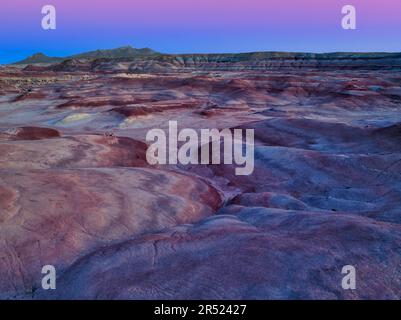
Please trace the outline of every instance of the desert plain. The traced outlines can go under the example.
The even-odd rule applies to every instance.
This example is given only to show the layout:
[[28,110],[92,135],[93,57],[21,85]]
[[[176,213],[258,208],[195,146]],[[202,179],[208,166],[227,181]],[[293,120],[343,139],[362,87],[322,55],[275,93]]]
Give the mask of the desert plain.
[[[254,53],[249,55],[191,55],[128,59],[71,59],[51,64],[33,64],[0,66],[0,299],[401,299],[401,55],[295,55]],[[146,160],[146,133],[153,128],[167,128],[169,121],[177,121],[182,128],[255,129],[255,168],[250,176],[237,176],[234,165],[150,165]],[[57,290],[43,290],[41,269],[44,265],[54,265],[57,271]],[[356,268],[356,290],[342,289],[342,268],[348,264]]]

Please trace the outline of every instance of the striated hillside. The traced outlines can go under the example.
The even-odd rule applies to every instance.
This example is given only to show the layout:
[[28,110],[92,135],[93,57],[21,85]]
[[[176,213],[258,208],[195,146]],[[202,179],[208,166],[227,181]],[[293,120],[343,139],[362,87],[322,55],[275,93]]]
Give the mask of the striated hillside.
[[158,54],[144,55],[136,55],[132,57],[120,57],[116,58],[104,57],[98,58],[107,54],[94,52],[88,55],[81,55],[63,61],[44,68],[44,70],[63,71],[67,72],[72,71],[128,72],[139,73],[155,73],[201,71],[237,71],[292,70],[304,69],[337,70],[347,69],[364,70],[401,69],[401,53],[330,53],[326,54],[296,53],[264,52],[236,54],[201,54],[167,55]]

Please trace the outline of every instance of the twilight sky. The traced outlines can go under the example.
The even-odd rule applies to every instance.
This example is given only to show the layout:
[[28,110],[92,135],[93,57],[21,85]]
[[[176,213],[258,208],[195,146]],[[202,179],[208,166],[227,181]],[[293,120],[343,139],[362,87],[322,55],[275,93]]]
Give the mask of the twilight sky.
[[[126,45],[137,47],[149,47],[160,52],[173,53],[271,51],[296,51],[319,52],[346,51],[401,51],[401,0],[0,0],[0,63],[6,63],[18,60],[37,52],[55,56],[63,56],[89,50],[111,48]],[[341,7],[346,4],[355,5],[357,12],[357,30],[343,30],[341,26]],[[48,4],[55,5],[57,12],[57,29],[44,31],[41,27],[41,7]]]

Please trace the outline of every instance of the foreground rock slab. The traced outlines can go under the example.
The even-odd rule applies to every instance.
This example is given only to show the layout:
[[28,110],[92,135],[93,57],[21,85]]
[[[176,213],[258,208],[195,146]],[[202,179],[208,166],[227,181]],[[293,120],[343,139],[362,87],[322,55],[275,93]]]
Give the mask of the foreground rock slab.
[[[401,293],[401,277],[400,262],[401,235],[399,226],[374,222],[369,219],[346,215],[260,208],[247,208],[235,206],[222,210],[219,215],[204,220],[194,225],[183,225],[161,233],[144,236],[102,249],[80,259],[60,277],[57,292],[38,292],[37,298],[98,299],[369,299],[373,297],[379,299],[397,299]],[[357,267],[360,283],[356,290],[343,290],[341,286],[341,267],[349,264]]]
[[220,197],[216,191],[203,182],[183,175],[146,169],[119,169],[98,168],[70,170],[66,169],[42,170],[1,170],[0,189],[0,246],[1,250],[0,269],[0,297],[29,297],[41,284],[41,270],[43,265],[54,265],[60,272],[70,265],[78,258],[100,247],[142,234],[181,224],[195,222],[212,214],[220,206]]

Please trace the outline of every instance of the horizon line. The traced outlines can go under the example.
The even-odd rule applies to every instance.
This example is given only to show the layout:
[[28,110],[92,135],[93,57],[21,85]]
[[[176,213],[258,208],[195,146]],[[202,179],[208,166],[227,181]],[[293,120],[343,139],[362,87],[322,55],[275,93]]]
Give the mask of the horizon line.
[[281,53],[314,54],[318,55],[331,54],[394,54],[401,53],[401,51],[279,51],[273,50],[249,51],[227,52],[217,52],[213,51],[203,52],[196,52],[174,53],[167,53],[159,52],[149,47],[145,47],[137,48],[130,45],[123,45],[118,47],[108,48],[101,48],[84,51],[80,51],[68,55],[64,55],[56,56],[46,54],[44,51],[38,51],[32,54],[27,56],[21,60],[5,63],[0,63],[0,65],[12,65],[18,62],[33,56],[40,54],[50,58],[73,59],[72,56],[91,52],[113,50],[124,48],[130,48],[139,50],[148,49],[155,51],[155,55],[168,55],[172,56],[177,55],[222,55],[226,54],[229,55],[242,54],[265,53]]

